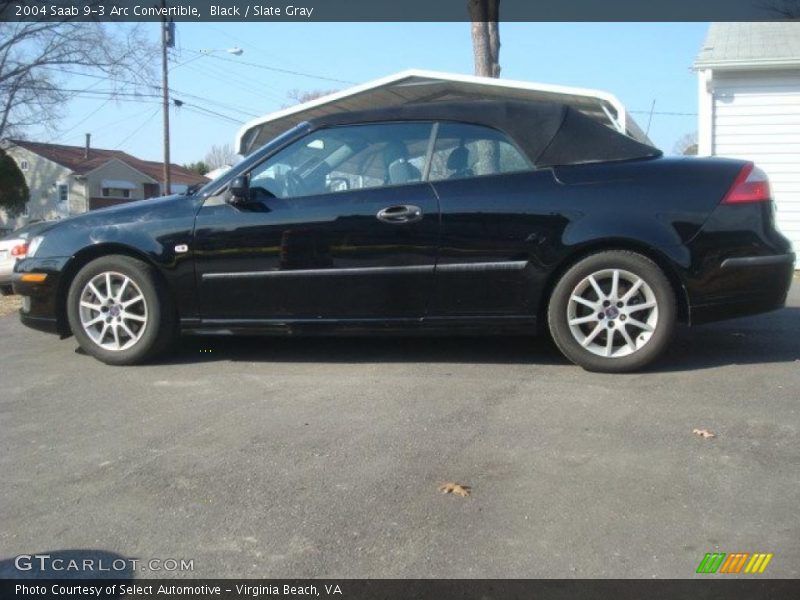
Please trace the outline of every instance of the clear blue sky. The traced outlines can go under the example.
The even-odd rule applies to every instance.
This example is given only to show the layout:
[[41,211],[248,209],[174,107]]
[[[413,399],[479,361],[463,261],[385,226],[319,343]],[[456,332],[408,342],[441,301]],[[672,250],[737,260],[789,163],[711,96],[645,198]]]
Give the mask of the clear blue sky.
[[[270,71],[240,63],[246,62],[361,83],[411,67],[465,73],[473,71],[469,23],[178,23],[170,87],[183,92],[174,97],[243,121],[290,104],[287,94],[290,90],[341,89],[347,84]],[[671,152],[677,139],[697,128],[696,78],[690,67],[702,43],[707,23],[500,23],[502,77],[601,89],[617,95],[631,112],[644,129],[653,100],[656,112],[690,113],[686,115],[654,114],[650,128],[651,139],[666,152]],[[77,97],[66,105],[60,133],[31,130],[30,139],[80,145],[86,132],[91,132],[94,147],[119,148],[145,159],[161,160],[161,114],[155,98],[122,102]],[[239,124],[187,107],[172,111],[172,160],[179,163],[201,160],[212,144],[232,143]],[[107,82],[76,76],[64,79],[64,87],[109,89]],[[224,50],[236,45],[245,51],[239,58],[219,51],[215,57],[205,56],[181,65],[197,56],[196,50]],[[144,24],[155,42],[158,38],[158,24]]]

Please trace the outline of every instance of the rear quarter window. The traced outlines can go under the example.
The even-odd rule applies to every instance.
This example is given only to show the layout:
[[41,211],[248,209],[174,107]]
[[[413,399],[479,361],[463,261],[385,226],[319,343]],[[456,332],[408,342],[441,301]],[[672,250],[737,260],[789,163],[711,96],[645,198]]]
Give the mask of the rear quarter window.
[[432,157],[429,179],[433,181],[465,178],[533,170],[533,165],[511,139],[503,133],[488,127],[463,123],[441,123],[439,129]]

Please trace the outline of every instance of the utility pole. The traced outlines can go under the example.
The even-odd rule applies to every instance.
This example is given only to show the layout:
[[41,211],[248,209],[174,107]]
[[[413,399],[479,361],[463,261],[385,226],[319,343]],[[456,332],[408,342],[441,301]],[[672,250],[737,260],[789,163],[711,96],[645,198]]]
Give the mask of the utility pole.
[[[163,131],[164,163],[163,168],[164,188],[163,193],[168,196],[171,192],[170,147],[169,103],[168,72],[168,47],[174,46],[174,35],[166,16],[166,10],[164,10],[162,20],[162,81],[163,103]],[[166,0],[161,0],[161,5],[162,9],[166,9]]]

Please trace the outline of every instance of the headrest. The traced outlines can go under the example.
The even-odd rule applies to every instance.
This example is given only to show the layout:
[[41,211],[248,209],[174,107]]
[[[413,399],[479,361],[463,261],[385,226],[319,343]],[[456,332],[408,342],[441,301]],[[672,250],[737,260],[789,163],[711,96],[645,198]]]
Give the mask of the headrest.
[[463,171],[468,169],[469,157],[469,150],[463,146],[459,146],[452,150],[447,159],[447,169],[451,171]]

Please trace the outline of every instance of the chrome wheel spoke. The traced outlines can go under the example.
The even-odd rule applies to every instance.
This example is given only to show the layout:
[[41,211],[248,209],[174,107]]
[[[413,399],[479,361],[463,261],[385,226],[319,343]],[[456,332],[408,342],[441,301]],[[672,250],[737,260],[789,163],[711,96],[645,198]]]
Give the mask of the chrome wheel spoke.
[[627,311],[629,314],[635,312],[655,307],[657,302],[651,301],[640,304],[630,305],[627,307]]
[[135,340],[137,336],[136,335],[125,323],[124,318],[119,324],[124,333],[131,339]]
[[619,285],[619,280],[620,274],[619,270],[614,270],[612,276],[611,290],[609,296],[609,298],[613,300],[617,300]]
[[637,278],[637,279],[631,286],[631,287],[624,295],[620,300],[621,302],[626,303],[636,294],[644,283],[641,278]]
[[84,323],[84,327],[88,327],[100,322],[104,320],[105,317],[101,314],[96,317]]
[[606,297],[604,293],[594,277],[595,276],[589,276],[588,280],[595,291],[597,295],[599,300],[602,300]]
[[592,314],[587,316],[573,319],[572,318],[569,322],[570,325],[578,325],[586,323],[598,321],[596,314]]
[[613,344],[616,330],[612,328],[608,330],[606,343],[605,346],[605,356],[610,357],[613,353]]
[[571,299],[572,301],[576,302],[593,309],[594,311],[599,309],[598,303],[590,301],[580,296],[573,295]]
[[133,298],[123,302],[120,302],[120,306],[125,309],[129,306],[143,300],[143,296],[141,294]]
[[599,334],[604,328],[602,324],[598,323],[598,324],[588,336],[582,341],[582,345],[585,347],[589,345]]
[[99,301],[104,302],[107,300],[107,297],[100,293],[96,286],[95,286],[93,282],[89,282],[88,287],[94,295]]
[[116,301],[121,302],[125,290],[127,286],[130,281],[130,279],[126,277],[123,281],[116,295]]
[[141,322],[146,322],[146,317],[142,315],[137,314],[128,312],[122,312],[121,316],[123,320],[133,320]]
[[651,332],[654,331],[654,327],[653,327],[647,323],[642,322],[632,318],[629,318],[627,323],[632,326],[637,327],[647,332]]

